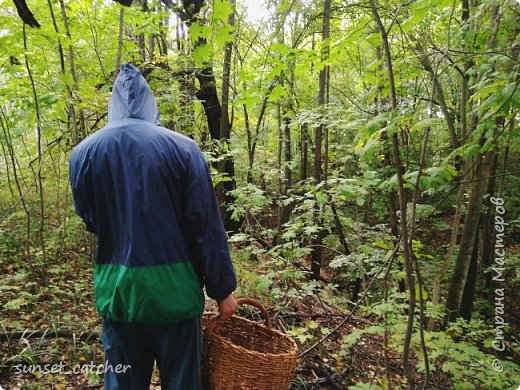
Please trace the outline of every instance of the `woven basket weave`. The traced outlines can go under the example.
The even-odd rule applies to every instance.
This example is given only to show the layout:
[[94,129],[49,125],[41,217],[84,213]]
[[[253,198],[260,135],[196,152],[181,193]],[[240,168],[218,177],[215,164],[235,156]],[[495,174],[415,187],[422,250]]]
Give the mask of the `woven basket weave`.
[[265,326],[259,324],[241,317],[235,316],[225,321],[219,321],[218,316],[209,319],[207,315],[203,317],[204,329],[204,360],[203,365],[206,387],[211,390],[287,390],[292,380],[297,358],[297,345],[290,337],[273,329],[267,311],[260,303],[252,299],[243,298],[237,300],[237,305],[247,304],[255,306],[261,311],[265,321]]

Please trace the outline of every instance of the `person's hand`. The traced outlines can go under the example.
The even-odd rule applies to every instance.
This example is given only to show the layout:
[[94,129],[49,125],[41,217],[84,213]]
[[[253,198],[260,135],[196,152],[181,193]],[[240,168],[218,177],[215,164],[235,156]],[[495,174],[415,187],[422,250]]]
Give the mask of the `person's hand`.
[[219,319],[222,320],[226,320],[232,317],[234,314],[237,308],[237,304],[233,294],[229,294],[225,299],[217,301],[219,313],[220,315]]

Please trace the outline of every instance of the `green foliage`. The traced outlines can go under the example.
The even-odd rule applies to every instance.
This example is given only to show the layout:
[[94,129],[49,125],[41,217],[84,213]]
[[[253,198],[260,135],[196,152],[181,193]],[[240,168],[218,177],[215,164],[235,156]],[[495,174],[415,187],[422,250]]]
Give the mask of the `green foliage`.
[[386,389],[387,387],[385,386],[368,383],[362,382],[348,387],[348,390],[377,390]]
[[234,27],[228,24],[229,16],[234,12],[230,0],[217,0],[213,2],[212,11],[207,21],[195,21],[189,25],[189,37],[194,44],[193,55],[194,64],[198,67],[202,67],[210,62],[218,50],[222,50],[225,44],[233,40]]
[[265,194],[266,193],[253,184],[248,183],[243,187],[238,188],[230,192],[236,201],[229,206],[228,210],[231,211],[231,218],[237,221],[248,216],[246,215],[256,216],[266,208],[266,206],[270,205],[271,201]]
[[[425,331],[424,335],[430,366],[432,372],[441,371],[449,375],[456,387],[461,389],[502,388],[512,388],[517,382],[520,377],[520,367],[511,361],[503,360],[503,372],[492,369],[492,363],[497,357],[490,352],[493,335],[488,325],[483,321],[478,319],[467,322],[461,319],[450,325],[446,331]],[[404,321],[404,313],[407,306],[405,295],[394,292],[389,295],[388,300],[378,302],[365,310],[380,318],[385,315],[390,349],[397,352],[403,343]],[[348,357],[350,348],[364,338],[377,336],[382,338],[385,331],[385,324],[378,323],[362,329],[355,329],[343,338],[342,354]],[[412,339],[412,343],[419,351],[420,341],[420,335],[416,332]],[[419,357],[416,369],[420,372],[424,372],[425,368],[423,360]],[[485,352],[478,347],[483,345],[487,348]]]

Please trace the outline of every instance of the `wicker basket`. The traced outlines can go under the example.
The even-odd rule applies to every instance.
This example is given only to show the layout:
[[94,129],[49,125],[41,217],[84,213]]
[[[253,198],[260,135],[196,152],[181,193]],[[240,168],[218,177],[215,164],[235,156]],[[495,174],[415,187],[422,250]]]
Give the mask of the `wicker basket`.
[[241,317],[235,316],[225,321],[219,321],[218,316],[209,319],[207,315],[203,318],[204,328],[204,359],[203,366],[206,388],[212,390],[288,390],[292,379],[297,358],[297,350],[296,343],[290,337],[273,329],[267,312],[261,304],[253,299],[244,298],[236,300],[238,305],[247,304],[257,307],[261,312],[265,320],[265,326],[256,323]]

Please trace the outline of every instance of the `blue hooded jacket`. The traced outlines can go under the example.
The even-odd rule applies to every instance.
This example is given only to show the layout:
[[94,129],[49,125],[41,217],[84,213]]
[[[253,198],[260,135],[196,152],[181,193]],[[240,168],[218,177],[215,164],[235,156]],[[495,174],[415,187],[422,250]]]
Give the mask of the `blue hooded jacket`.
[[107,126],[85,139],[73,149],[69,163],[70,180],[77,213],[84,221],[87,229],[97,235],[97,250],[94,271],[94,290],[97,309],[103,318],[116,321],[139,322],[168,322],[191,318],[201,314],[204,306],[203,285],[211,298],[219,300],[228,296],[236,287],[236,279],[229,253],[226,235],[221,218],[207,164],[200,149],[193,140],[158,125],[158,109],[151,90],[137,68],[129,64],[123,64],[114,85],[110,102]]

